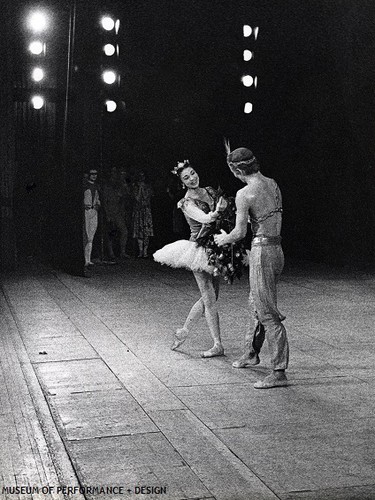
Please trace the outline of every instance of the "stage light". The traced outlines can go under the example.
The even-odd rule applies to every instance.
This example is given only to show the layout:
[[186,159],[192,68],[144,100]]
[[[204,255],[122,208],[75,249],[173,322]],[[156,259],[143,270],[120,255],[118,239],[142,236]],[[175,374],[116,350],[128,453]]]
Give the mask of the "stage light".
[[256,76],[254,79],[254,88],[257,88],[258,79]]
[[104,49],[104,53],[108,56],[112,56],[115,52],[116,50],[114,45],[109,43],[105,45],[103,49]]
[[115,72],[113,71],[107,70],[109,71],[104,71],[102,75],[103,81],[107,84],[113,84],[116,80],[117,76]]
[[252,28],[248,25],[244,25],[243,28],[243,35],[244,37],[248,37],[250,36],[252,32]]
[[103,27],[106,31],[110,31],[115,27],[115,23],[114,21],[111,17],[107,16],[106,16],[101,19],[102,28]]
[[32,54],[36,55],[40,55],[43,51],[43,43],[40,41],[34,41],[29,44],[29,50]]
[[253,104],[249,102],[246,102],[244,108],[244,113],[246,114],[250,114],[252,112],[253,108]]
[[249,87],[253,85],[254,80],[252,76],[248,75],[244,75],[242,78],[243,85],[246,87]]
[[36,32],[40,32],[46,29],[47,25],[47,19],[46,15],[42,12],[38,11],[31,14],[28,19],[28,24],[32,31]]
[[32,97],[31,101],[34,109],[41,109],[44,105],[44,100],[42,96],[37,95]]
[[35,82],[39,82],[40,81],[44,78],[44,72],[42,68],[36,67],[38,68],[34,68],[32,72],[32,78]]
[[[106,84],[115,87],[120,87],[121,81],[121,74],[119,56],[119,51],[120,51],[118,38],[117,36],[120,25],[120,20],[111,15],[105,15],[100,18],[101,25],[107,33],[101,31],[100,38],[102,49],[100,60],[100,71],[102,81]],[[108,112],[112,112],[116,110],[117,104],[110,99],[116,99],[116,94],[112,88],[110,94],[104,97],[109,99],[104,101]],[[108,61],[108,57],[111,57],[111,62]]]
[[253,57],[253,52],[247,49],[246,48],[243,52],[243,57],[244,61],[248,61],[252,59]]
[[112,100],[107,100],[105,104],[106,104],[106,108],[108,112],[114,112],[116,110],[117,106],[116,102]]
[[259,31],[259,27],[255,27],[254,30],[254,39],[257,40],[258,35]]

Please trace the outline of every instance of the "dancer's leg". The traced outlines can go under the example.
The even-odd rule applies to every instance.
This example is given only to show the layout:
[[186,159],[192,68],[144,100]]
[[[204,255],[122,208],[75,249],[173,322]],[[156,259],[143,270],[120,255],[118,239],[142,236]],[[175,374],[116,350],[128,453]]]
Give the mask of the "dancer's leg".
[[[269,247],[257,247],[254,253],[254,259],[255,265],[253,266],[250,281],[253,288],[253,297],[258,318],[264,328],[266,337],[269,347],[272,365],[274,370],[284,370],[288,367],[289,349],[287,336],[285,328],[282,323],[285,318],[280,312],[277,306],[277,295],[276,286],[283,267],[284,258],[281,247],[275,246]],[[263,265],[265,261],[268,265]]]
[[189,334],[190,330],[197,321],[203,316],[204,312],[204,303],[201,297],[192,307],[186,319],[182,328],[178,328],[175,333],[175,337],[174,342],[171,348],[172,350],[176,349],[184,343],[187,338]]
[[108,219],[105,222],[105,241],[107,250],[107,254],[109,259],[115,259],[115,256],[113,248],[113,241],[112,230],[113,228],[112,221]]
[[[204,302],[202,296],[192,307],[187,317],[183,326],[183,329],[190,331],[194,325],[205,313],[205,307]],[[220,278],[214,277],[212,281],[215,293],[215,298],[218,299]]]
[[218,300],[219,293],[220,277],[221,276],[216,277],[212,276],[212,283],[214,288],[216,301]]
[[265,331],[264,327],[259,321],[253,294],[252,287],[252,273],[253,259],[250,251],[247,251],[249,262],[249,279],[250,289],[248,302],[249,308],[249,324],[245,336],[245,341],[244,352],[241,357],[233,362],[232,366],[235,368],[245,368],[257,365],[260,363],[259,354],[265,339]]
[[183,326],[183,329],[190,331],[191,329],[198,320],[204,315],[205,309],[204,303],[202,297],[192,306],[192,307],[187,317]]
[[91,264],[92,243],[93,242],[88,241],[85,246],[84,252],[85,262],[85,266],[87,266],[90,264]]
[[111,237],[112,236],[108,234],[107,237],[107,251],[109,259],[115,259],[115,255],[113,249],[113,242]]
[[149,236],[145,236],[143,242],[143,257],[148,257],[148,252],[149,240]]
[[91,264],[91,256],[93,244],[93,240],[95,235],[98,224],[98,219],[97,212],[92,209],[85,212],[85,220],[86,240],[86,244],[84,249],[85,265]]
[[206,351],[202,354],[202,357],[211,357],[225,354],[224,351],[221,340],[218,309],[216,299],[215,289],[213,283],[211,275],[205,272],[193,272],[198,285],[204,305],[204,312],[209,329],[214,342],[213,346],[210,350]]
[[[202,296],[192,307],[184,323],[183,327],[176,330],[174,342],[172,346],[172,350],[176,349],[184,343],[194,325],[200,320],[205,313],[205,307],[204,302]],[[216,301],[218,299],[219,291],[220,277],[213,277],[212,282],[215,293]]]
[[[282,250],[280,246],[260,247],[257,252],[258,269],[254,276],[252,276],[254,284],[254,299],[259,320],[264,327],[271,357],[271,363],[273,367],[273,372],[263,380],[255,383],[254,388],[263,389],[288,385],[288,381],[284,371],[288,368],[289,350],[287,335],[285,328],[282,322],[285,318],[278,309],[277,304],[277,298],[276,285],[284,264],[284,258]],[[262,264],[267,261],[267,266]]]
[[128,229],[125,220],[120,216],[118,216],[116,220],[116,224],[120,232],[120,257],[123,258],[128,256],[126,250],[128,238]]
[[138,257],[142,257],[143,255],[143,239],[138,238],[138,246],[139,250]]

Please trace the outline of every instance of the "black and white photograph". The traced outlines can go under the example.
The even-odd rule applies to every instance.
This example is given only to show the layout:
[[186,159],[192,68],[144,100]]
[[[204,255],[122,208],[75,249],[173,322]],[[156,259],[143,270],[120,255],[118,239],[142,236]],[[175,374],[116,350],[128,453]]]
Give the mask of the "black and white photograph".
[[0,500],[375,500],[375,2],[366,0],[1,0],[0,58],[0,460]]

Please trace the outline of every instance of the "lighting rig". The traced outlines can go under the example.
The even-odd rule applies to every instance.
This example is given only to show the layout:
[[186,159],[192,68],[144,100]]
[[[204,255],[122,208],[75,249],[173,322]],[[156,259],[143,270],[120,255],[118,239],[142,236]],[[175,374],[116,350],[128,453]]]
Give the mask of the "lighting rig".
[[32,105],[34,109],[42,109],[45,105],[45,86],[50,78],[48,64],[48,54],[49,48],[48,41],[48,37],[51,21],[48,15],[45,11],[36,10],[30,13],[26,19],[27,31],[27,48],[29,56],[28,73],[28,77],[32,91],[30,99]]
[[[255,27],[253,28],[249,25],[243,25],[243,36],[245,40],[245,47],[243,51],[243,60],[246,64],[247,67],[250,67],[254,59],[255,52],[251,42],[257,40],[259,31],[259,27]],[[251,74],[249,69],[243,75],[241,79],[244,87],[256,89],[258,84],[258,77]],[[250,114],[253,110],[253,106],[252,102],[248,101],[244,103],[244,114]]]
[[107,112],[112,113],[117,109],[120,103],[118,90],[121,83],[121,75],[119,66],[120,54],[120,45],[118,36],[120,27],[120,20],[109,14],[104,14],[100,20],[101,38],[102,42],[101,55],[101,78],[105,86],[105,90],[103,92],[104,104]]

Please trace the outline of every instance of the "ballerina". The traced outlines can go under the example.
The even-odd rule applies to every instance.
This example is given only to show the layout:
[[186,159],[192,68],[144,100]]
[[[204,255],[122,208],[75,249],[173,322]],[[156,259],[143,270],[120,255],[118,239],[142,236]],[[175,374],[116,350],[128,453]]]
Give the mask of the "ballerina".
[[212,226],[227,206],[227,202],[211,187],[200,187],[199,176],[187,159],[183,162],[179,162],[172,172],[179,177],[186,190],[185,196],[179,201],[177,206],[182,210],[189,225],[191,234],[189,240],[179,240],[165,246],[152,255],[156,262],[178,268],[186,268],[192,271],[201,294],[200,298],[192,307],[182,328],[176,330],[172,351],[177,349],[187,338],[193,325],[204,315],[206,319],[213,342],[213,346],[208,350],[203,352],[200,356],[207,358],[224,355],[224,350],[221,339],[218,309],[217,304],[220,275],[214,275],[215,268],[209,261],[209,257],[204,246],[198,245],[197,240],[212,231]]

